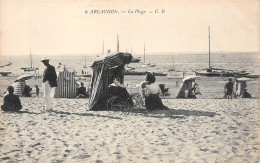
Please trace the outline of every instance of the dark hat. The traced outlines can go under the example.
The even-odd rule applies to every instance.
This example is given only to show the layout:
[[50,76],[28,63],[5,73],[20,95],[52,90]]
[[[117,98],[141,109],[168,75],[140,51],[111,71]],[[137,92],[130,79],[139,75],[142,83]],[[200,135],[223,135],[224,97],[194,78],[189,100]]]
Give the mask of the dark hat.
[[227,79],[230,81],[232,81],[232,78]]

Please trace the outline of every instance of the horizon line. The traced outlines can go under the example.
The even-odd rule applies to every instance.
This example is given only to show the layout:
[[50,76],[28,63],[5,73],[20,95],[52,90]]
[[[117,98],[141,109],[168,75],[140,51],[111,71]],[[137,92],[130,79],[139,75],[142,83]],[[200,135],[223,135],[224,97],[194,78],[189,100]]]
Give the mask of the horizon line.
[[[70,55],[79,56],[91,56],[100,55],[102,54],[92,53],[65,53],[63,54],[32,54],[33,55],[38,57],[39,56],[45,56],[43,57],[50,56],[66,56]],[[203,52],[186,52],[182,51],[184,52],[148,52],[145,54],[155,55],[162,54],[160,55],[177,54],[184,54],[182,55],[189,54],[194,54],[192,55],[201,54],[207,54],[209,53],[205,51]],[[260,51],[214,51],[210,53],[213,54],[218,54],[227,53],[232,54],[230,53],[243,54],[253,54],[260,53]],[[0,57],[12,56],[29,56],[30,54],[15,54],[11,55],[0,55]],[[131,55],[143,55],[143,53],[135,53]],[[131,52],[119,51],[120,52],[130,53]]]

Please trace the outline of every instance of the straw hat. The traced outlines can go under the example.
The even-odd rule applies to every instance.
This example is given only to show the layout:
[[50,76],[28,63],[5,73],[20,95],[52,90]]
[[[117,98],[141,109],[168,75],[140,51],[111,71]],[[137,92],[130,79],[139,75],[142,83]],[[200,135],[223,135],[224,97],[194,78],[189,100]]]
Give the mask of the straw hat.
[[42,58],[41,62],[45,61],[49,61],[51,59],[47,58]]

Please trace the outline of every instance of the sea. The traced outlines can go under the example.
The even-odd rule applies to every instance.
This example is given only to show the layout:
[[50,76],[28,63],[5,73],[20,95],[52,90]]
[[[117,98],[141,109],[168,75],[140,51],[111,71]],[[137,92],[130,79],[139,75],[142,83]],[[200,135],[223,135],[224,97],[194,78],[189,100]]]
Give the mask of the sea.
[[[168,74],[168,76],[157,76],[156,79],[158,84],[164,84],[166,88],[169,88],[169,95],[165,98],[175,98],[177,95],[181,86],[182,76],[195,75],[194,71],[207,68],[209,65],[209,58],[208,53],[161,53],[151,54],[147,53],[145,57],[141,54],[133,54],[133,57],[141,57],[141,63],[131,63],[127,66],[133,68],[137,71],[159,72]],[[32,54],[33,67],[38,67],[39,69],[36,74],[42,74],[45,67],[41,62],[41,58],[46,57],[50,58],[50,64],[56,67],[56,70],[60,70],[65,66],[67,69],[76,71],[78,73],[85,72],[91,74],[92,72],[91,66],[96,59],[97,61],[97,55],[91,55],[77,54],[48,56],[48,55],[41,56]],[[236,53],[231,53],[220,52],[216,53],[211,53],[211,66],[213,67],[234,70],[244,70],[249,72],[252,74],[259,74],[259,53],[245,53],[240,52]],[[204,77],[202,76],[195,81],[198,83],[201,90],[201,95],[196,96],[199,98],[222,98],[224,94],[224,86],[228,78],[216,77]],[[6,64],[10,61],[13,64],[0,69],[2,71],[11,71],[12,73],[9,77],[15,77],[25,73],[21,68],[30,66],[30,55],[25,55],[21,56],[0,56],[0,66]],[[130,93],[138,93],[136,86],[143,80],[145,79],[145,76],[125,76],[125,85],[128,89]],[[260,79],[253,79],[247,82],[247,87],[248,91],[252,96],[257,97],[259,96],[260,88]],[[90,78],[77,78],[77,82],[85,82],[85,86],[89,86]],[[169,71],[168,71],[173,66],[178,72],[179,77],[173,78],[177,74]],[[154,64],[154,67],[142,66],[143,61],[146,63]],[[86,64],[88,68],[82,68]],[[178,86],[176,82],[180,82]]]

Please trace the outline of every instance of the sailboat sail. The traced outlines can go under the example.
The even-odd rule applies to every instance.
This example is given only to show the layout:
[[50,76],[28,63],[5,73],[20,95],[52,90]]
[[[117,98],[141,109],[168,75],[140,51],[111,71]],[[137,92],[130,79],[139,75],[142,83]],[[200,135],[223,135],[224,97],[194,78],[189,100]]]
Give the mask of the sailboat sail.
[[30,67],[25,67],[20,69],[23,69],[25,71],[35,71],[39,69],[40,68],[37,68],[33,67],[32,61],[32,57],[31,52],[30,50]]

